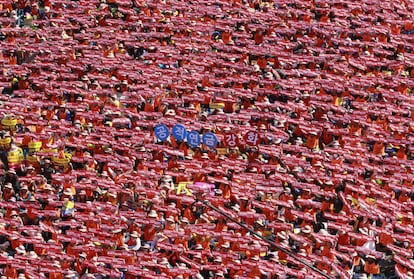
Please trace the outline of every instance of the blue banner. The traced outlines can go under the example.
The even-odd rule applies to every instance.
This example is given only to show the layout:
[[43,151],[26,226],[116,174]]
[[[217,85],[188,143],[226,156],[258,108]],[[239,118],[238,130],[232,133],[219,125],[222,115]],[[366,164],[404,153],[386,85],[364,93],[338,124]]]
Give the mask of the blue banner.
[[156,138],[162,141],[166,140],[169,136],[169,130],[167,126],[163,124],[159,124],[154,127],[154,131]]
[[187,131],[184,125],[180,124],[177,124],[173,126],[172,130],[172,134],[176,140],[181,141],[182,141],[186,138],[187,134]]
[[214,148],[218,143],[218,139],[217,139],[216,135],[210,132],[207,132],[203,134],[202,138],[203,144],[210,148]]
[[192,147],[198,147],[196,146],[200,145],[201,141],[199,133],[196,131],[192,131],[188,133],[187,138],[187,143]]

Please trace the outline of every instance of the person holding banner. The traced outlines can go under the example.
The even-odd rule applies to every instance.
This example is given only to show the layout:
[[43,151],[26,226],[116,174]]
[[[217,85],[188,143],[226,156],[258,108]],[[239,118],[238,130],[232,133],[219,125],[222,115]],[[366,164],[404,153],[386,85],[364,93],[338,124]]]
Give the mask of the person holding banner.
[[9,184],[12,186],[14,193],[18,193],[20,190],[20,186],[19,182],[18,177],[15,170],[14,169],[10,169],[4,177],[2,182],[3,188],[7,185]]
[[8,167],[10,169],[14,169],[16,170],[20,168],[23,161],[24,157],[22,149],[13,144],[12,145],[10,149],[7,153],[7,157]]
[[159,124],[154,127],[154,133],[157,139],[161,141],[166,141],[169,136],[169,131],[167,126],[163,124]]

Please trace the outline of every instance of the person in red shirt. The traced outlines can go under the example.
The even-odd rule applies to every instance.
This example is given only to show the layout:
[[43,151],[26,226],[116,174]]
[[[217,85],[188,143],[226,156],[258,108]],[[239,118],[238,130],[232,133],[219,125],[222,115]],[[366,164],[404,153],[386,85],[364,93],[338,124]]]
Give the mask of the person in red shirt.
[[371,276],[380,274],[380,268],[378,263],[374,256],[368,255],[364,265],[364,272],[365,272]]
[[15,194],[11,183],[6,183],[6,185],[4,187],[2,197],[4,201],[8,201],[13,197],[15,197]]
[[85,261],[87,258],[87,254],[83,252],[82,253],[81,252],[76,260],[75,264],[75,268],[76,272],[80,275],[82,275],[86,273],[88,269],[87,263]]

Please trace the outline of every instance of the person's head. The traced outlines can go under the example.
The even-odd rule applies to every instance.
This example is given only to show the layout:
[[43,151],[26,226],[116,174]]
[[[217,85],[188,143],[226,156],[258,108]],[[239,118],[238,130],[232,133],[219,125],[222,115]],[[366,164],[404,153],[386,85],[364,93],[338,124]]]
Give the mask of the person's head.
[[367,263],[371,264],[375,263],[376,260],[374,256],[370,255],[368,255],[366,261]]
[[82,261],[86,260],[87,256],[88,255],[84,252],[83,252],[79,254],[79,260]]
[[17,212],[18,211],[13,210],[10,215],[10,218],[13,219],[17,219],[19,216]]
[[29,190],[27,185],[25,184],[23,184],[20,189],[20,194],[26,194]]
[[13,187],[11,183],[6,183],[4,187],[4,191],[7,192],[11,192],[13,189]]

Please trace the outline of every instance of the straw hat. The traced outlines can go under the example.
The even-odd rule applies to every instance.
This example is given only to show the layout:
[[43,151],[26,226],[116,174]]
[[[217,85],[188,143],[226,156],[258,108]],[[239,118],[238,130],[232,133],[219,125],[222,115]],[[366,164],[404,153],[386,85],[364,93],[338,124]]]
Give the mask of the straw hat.
[[137,232],[138,231],[133,231],[130,235],[130,237],[139,238],[139,236]]
[[174,223],[175,221],[173,216],[169,216],[166,220],[167,221]]
[[282,240],[286,240],[288,239],[288,235],[287,235],[286,231],[281,231],[277,233],[277,236]]
[[117,193],[115,191],[115,194],[112,190],[110,193],[109,191],[107,195],[109,196],[107,197],[116,198],[117,197]]
[[303,168],[298,166],[295,166],[292,171],[293,172],[303,172]]
[[230,248],[230,242],[226,241],[228,242],[224,242],[221,246],[223,248]]
[[176,114],[174,110],[170,109],[169,109],[165,112],[165,116],[175,116]]
[[339,147],[340,145],[339,141],[336,140],[332,142],[332,146],[335,147]]
[[299,137],[295,139],[295,143],[302,144],[303,144],[303,141],[301,137]]
[[119,228],[117,229],[112,230],[112,233],[116,234],[122,232],[122,229]]
[[53,267],[61,268],[61,265],[59,261],[55,260],[52,264]]
[[72,196],[73,194],[74,193],[70,190],[72,189],[66,188],[63,192],[64,195],[68,196]]
[[168,175],[164,175],[161,179],[161,181],[166,182],[172,182],[173,181],[172,176]]
[[32,259],[34,259],[38,258],[38,255],[34,252],[36,251],[31,251],[28,253],[28,257]]
[[165,188],[169,190],[172,188],[171,183],[163,182],[161,183],[160,184],[160,189],[161,189]]
[[319,232],[320,234],[325,235],[330,235],[326,229],[320,229]]
[[26,252],[25,247],[23,245],[19,245],[19,246],[15,248],[16,252],[16,253],[21,254],[25,254]]
[[202,245],[200,244],[196,244],[194,248],[194,250],[203,250],[204,249]]
[[258,225],[263,227],[264,225],[265,227],[265,224],[263,220],[260,219],[258,220],[254,223],[258,224]]
[[169,265],[169,262],[167,258],[163,257],[159,262],[159,264],[164,265]]
[[298,251],[298,255],[303,256],[307,256],[306,250],[305,249],[301,249]]
[[276,252],[271,252],[267,255],[269,256],[269,260],[274,262],[278,262],[279,260],[278,253]]
[[260,128],[258,129],[265,130],[267,129],[266,125],[262,124],[258,127]]
[[209,217],[206,213],[202,213],[204,214],[201,214],[200,219],[205,220],[203,221],[209,222]]
[[10,214],[11,218],[13,216],[18,216],[18,212],[16,210],[12,210]]
[[235,205],[231,207],[234,211],[239,212],[240,211],[240,207],[239,204],[235,204]]
[[305,226],[305,227],[301,229],[301,232],[307,234],[311,233],[312,232],[312,228],[308,225]]
[[259,170],[255,167],[251,167],[249,170],[249,172],[256,172]]
[[148,217],[153,218],[158,218],[158,215],[155,210],[151,210],[149,214],[148,213]]
[[261,70],[259,65],[255,64],[253,66],[253,71],[256,72],[260,72]]
[[224,273],[221,271],[217,271],[219,272],[216,272],[215,276],[216,274],[216,277],[223,277],[224,279]]
[[359,232],[364,235],[368,235],[369,233],[369,232],[368,228],[364,227],[363,228],[359,228]]

